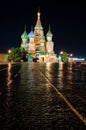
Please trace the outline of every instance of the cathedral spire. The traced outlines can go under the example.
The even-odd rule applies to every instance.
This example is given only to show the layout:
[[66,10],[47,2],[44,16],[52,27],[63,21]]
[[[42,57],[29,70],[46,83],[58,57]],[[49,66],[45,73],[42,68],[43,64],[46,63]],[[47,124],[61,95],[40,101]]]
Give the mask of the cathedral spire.
[[31,31],[33,31],[33,25],[31,25]]
[[46,36],[48,37],[52,37],[53,35],[51,32],[50,24],[49,23],[49,28],[47,33]]
[[37,15],[37,19],[36,24],[34,30],[35,35],[43,36],[44,32],[43,33],[43,28],[41,23],[40,16],[41,14],[39,10],[38,9]]
[[41,12],[40,14],[40,10],[38,10],[37,15],[37,19],[36,26],[42,26],[40,18]]
[[26,32],[26,23],[24,29]]
[[49,32],[51,32],[51,28],[49,23]]

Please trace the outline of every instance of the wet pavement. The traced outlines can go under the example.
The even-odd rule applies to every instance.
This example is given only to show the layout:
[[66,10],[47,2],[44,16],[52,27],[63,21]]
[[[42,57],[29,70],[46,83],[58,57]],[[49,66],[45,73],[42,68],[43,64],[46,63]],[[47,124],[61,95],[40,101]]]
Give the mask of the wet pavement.
[[86,65],[82,65],[77,63],[73,64],[61,64],[56,63],[52,64],[34,63],[20,63],[10,64],[1,64],[0,67],[0,130],[65,130],[86,130]]

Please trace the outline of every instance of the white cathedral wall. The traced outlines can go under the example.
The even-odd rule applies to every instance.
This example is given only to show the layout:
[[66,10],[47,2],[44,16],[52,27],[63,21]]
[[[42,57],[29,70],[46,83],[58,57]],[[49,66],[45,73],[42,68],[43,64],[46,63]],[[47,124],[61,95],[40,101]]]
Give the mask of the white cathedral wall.
[[35,44],[33,43],[29,43],[29,51],[35,51]]
[[27,40],[28,39],[22,39],[21,47],[24,48],[25,48],[25,47]]
[[47,42],[46,45],[47,52],[50,52],[48,53],[53,52],[53,43]]
[[52,41],[52,37],[47,37],[48,42],[49,41]]
[[34,43],[34,38],[30,38],[30,43]]
[[26,43],[27,39],[22,39],[22,43]]

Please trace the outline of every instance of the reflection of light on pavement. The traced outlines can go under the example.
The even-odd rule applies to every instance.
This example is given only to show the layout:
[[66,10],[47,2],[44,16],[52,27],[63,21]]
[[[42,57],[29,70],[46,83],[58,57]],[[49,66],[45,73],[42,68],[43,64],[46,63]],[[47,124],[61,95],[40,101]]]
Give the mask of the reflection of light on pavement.
[[46,63],[46,69],[48,69],[48,72],[51,68],[51,63]]
[[51,76],[50,72],[51,68],[51,63],[46,63],[46,72],[45,73],[47,78],[50,78]]
[[[35,74],[34,75],[35,71],[34,70],[38,69],[36,68],[36,64],[33,62],[31,63],[27,64],[29,63],[24,63],[24,67],[21,68],[23,69],[21,69],[19,74],[20,80],[19,84],[22,88],[23,85],[24,87],[27,81],[27,86],[28,88],[31,87],[33,88],[34,84],[35,81],[33,80],[36,80],[38,78],[37,73]],[[28,70],[25,69],[26,67],[27,69]],[[18,74],[14,75],[17,76],[17,75]],[[21,72],[21,70],[22,70],[22,71]]]
[[73,77],[72,68],[72,63],[69,63],[68,66],[68,78],[71,84],[72,80],[72,75]]
[[58,84],[59,88],[63,88],[63,64],[64,66],[63,62],[59,62],[58,71],[58,82],[59,86]]
[[59,68],[57,69],[62,70],[63,70],[63,62],[59,62]]
[[73,70],[72,69],[72,63],[69,63],[68,68],[69,71]]
[[11,74],[10,70],[11,68],[11,64],[9,62],[8,66],[8,70],[7,79],[7,83],[8,87],[11,81]]
[[11,63],[9,63],[8,66],[7,79],[7,88],[8,86],[7,91],[7,95],[10,96],[11,94],[10,90],[11,92],[11,85],[12,81],[11,76]]

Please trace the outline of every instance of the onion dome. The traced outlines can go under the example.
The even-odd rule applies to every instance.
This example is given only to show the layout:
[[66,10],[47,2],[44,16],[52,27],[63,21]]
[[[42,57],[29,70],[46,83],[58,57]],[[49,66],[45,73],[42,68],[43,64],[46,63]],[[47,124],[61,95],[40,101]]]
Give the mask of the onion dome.
[[21,36],[22,39],[27,39],[28,37],[26,30],[25,30]]
[[31,25],[31,31],[28,35],[29,38],[34,38],[35,36],[34,32],[33,31],[33,27]]
[[45,38],[46,37],[42,36],[39,41],[41,42],[39,43],[44,43],[45,42]]
[[21,36],[22,39],[27,39],[28,37],[26,30],[26,24],[25,27],[23,34]]
[[29,38],[34,38],[35,36],[34,32],[31,30],[31,31],[28,35]]
[[49,25],[49,29],[46,35],[48,37],[52,37],[53,35],[51,32],[50,27]]

